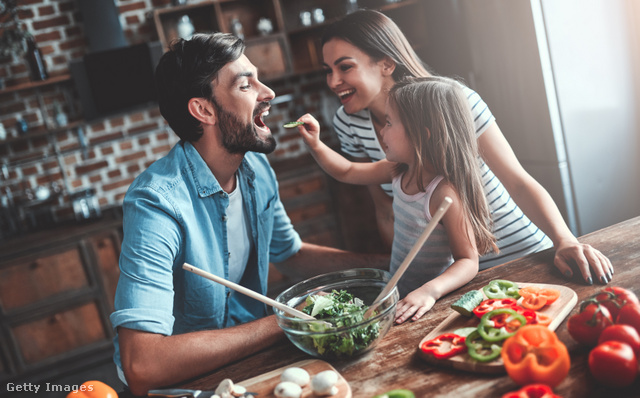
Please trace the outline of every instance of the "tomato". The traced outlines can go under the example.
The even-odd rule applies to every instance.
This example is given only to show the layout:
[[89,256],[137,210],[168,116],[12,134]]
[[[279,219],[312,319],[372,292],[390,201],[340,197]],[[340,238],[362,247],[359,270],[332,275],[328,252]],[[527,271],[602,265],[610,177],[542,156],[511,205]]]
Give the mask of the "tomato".
[[596,380],[605,385],[613,387],[625,387],[630,385],[634,382],[637,372],[638,367],[635,355],[632,348],[628,344],[617,341],[606,341],[596,347],[590,352],[588,362],[591,373]]
[[631,303],[627,303],[621,308],[617,318],[616,319],[616,323],[625,324],[633,326],[640,335],[640,304]]
[[70,392],[67,396],[67,398],[117,398],[118,396],[114,389],[108,385],[102,382],[93,380],[92,381],[88,381],[79,386],[77,390]]
[[599,338],[598,343],[601,344],[606,341],[619,341],[628,344],[633,349],[636,359],[640,360],[640,334],[632,326],[624,324],[615,324],[604,329]]
[[613,324],[612,319],[608,310],[593,299],[589,299],[584,301],[581,305],[580,312],[570,317],[567,324],[568,330],[573,339],[583,344],[595,346],[602,331],[607,327]]
[[633,303],[640,304],[640,302],[637,297],[632,291],[619,287],[607,287],[593,297],[608,309],[611,314],[612,319],[616,319],[621,308],[627,303]]

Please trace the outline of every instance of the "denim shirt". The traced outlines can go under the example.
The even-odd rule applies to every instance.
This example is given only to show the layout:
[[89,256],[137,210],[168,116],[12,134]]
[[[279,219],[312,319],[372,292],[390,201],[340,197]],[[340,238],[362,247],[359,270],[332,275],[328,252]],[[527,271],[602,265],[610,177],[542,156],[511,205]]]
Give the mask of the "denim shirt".
[[[121,327],[166,335],[171,335],[200,330],[224,328],[266,316],[267,311],[264,304],[181,268],[185,262],[216,275],[228,278],[229,266],[226,215],[229,199],[198,152],[190,143],[181,141],[172,148],[168,155],[154,163],[131,184],[124,199],[124,234],[119,265],[121,271],[115,298],[115,310],[110,318],[113,328]],[[266,294],[269,262],[280,262],[294,254],[301,248],[301,240],[292,225],[279,198],[277,181],[265,155],[248,152],[238,170],[238,178],[243,196],[243,202],[249,219],[254,247],[240,284],[259,293]],[[116,334],[114,360],[120,371],[121,365],[118,338]]]

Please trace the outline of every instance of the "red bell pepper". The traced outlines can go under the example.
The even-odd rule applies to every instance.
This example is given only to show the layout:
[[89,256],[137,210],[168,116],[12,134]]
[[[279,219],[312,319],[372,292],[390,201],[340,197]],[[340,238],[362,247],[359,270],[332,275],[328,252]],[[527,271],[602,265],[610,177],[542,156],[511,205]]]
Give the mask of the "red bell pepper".
[[543,384],[532,384],[524,387],[517,391],[510,392],[503,395],[502,398],[561,398],[561,397],[553,393],[552,389],[548,386]]
[[489,299],[482,302],[472,311],[478,318],[482,318],[483,315],[493,310],[503,308],[510,308],[517,305],[517,300],[513,298],[504,298],[500,299]]
[[432,355],[437,359],[444,359],[449,358],[467,350],[464,337],[451,333],[447,333],[425,342],[420,347],[423,352]]

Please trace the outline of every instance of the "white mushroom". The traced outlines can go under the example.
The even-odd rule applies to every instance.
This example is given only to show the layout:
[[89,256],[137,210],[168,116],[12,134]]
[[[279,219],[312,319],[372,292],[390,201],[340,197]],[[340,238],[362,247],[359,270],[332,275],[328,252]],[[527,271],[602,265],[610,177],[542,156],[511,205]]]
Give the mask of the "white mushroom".
[[297,367],[292,367],[285,369],[281,376],[281,381],[285,382],[286,381],[292,382],[302,387],[308,385],[310,381],[310,376],[308,372],[304,369]]
[[218,386],[215,391],[215,395],[216,394],[221,396],[221,398],[230,397],[232,393],[234,386],[234,384],[231,379],[224,379]]
[[312,378],[311,383],[312,390],[314,394],[322,396],[328,396],[337,394],[338,389],[335,385],[338,381],[338,374],[334,371],[330,370],[326,370],[317,374]]
[[300,398],[302,392],[302,388],[297,384],[293,382],[288,381],[284,381],[275,386],[274,395],[278,398]]
[[246,392],[246,388],[243,386],[236,384],[235,384],[232,389],[231,394],[232,395],[235,397],[244,397]]

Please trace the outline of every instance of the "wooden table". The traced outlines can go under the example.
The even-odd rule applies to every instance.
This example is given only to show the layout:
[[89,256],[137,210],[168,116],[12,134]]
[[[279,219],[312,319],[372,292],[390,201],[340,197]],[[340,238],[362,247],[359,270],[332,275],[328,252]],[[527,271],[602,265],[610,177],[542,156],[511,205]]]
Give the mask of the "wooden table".
[[[578,303],[603,288],[602,284],[586,285],[577,274],[569,281],[562,276],[553,265],[553,251],[545,251],[480,272],[473,281],[438,301],[430,312],[418,321],[392,327],[381,343],[371,352],[361,357],[331,363],[345,378],[350,384],[354,398],[368,398],[395,388],[407,388],[413,391],[417,397],[500,397],[505,393],[519,388],[507,375],[499,376],[475,374],[457,370],[441,368],[428,364],[418,357],[416,348],[419,341],[451,313],[450,305],[463,293],[472,289],[478,289],[493,279],[506,279],[523,282],[559,284],[572,288],[578,295]],[[640,295],[640,216],[581,237],[580,241],[596,247],[609,257],[616,270],[611,285],[624,287]],[[289,365],[300,360],[311,358],[287,341],[182,385],[186,388],[213,389],[225,378],[240,381]],[[568,333],[565,320],[556,331],[560,339],[566,344],[571,356],[571,367],[569,375],[554,391],[564,397],[640,397],[640,376],[631,387],[621,390],[608,389],[595,382],[590,375],[587,361],[589,348],[576,343]],[[569,316],[576,314],[577,306]]]

